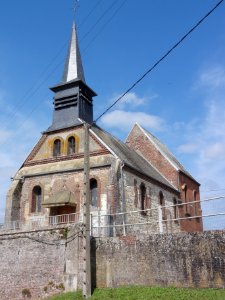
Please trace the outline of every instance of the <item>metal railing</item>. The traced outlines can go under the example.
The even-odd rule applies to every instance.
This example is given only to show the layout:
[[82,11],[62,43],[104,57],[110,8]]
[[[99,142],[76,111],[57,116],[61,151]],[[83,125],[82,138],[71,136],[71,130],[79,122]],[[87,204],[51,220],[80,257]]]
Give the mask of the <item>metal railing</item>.
[[[196,201],[184,202],[179,201],[175,204],[168,204],[163,206],[153,203],[152,207],[144,210],[133,210],[124,212],[112,213],[99,209],[91,212],[91,223],[90,225],[91,235],[96,237],[121,235],[121,234],[133,232],[162,233],[177,232],[181,231],[183,225],[187,226],[184,231],[188,230],[188,226],[193,226],[193,223],[198,228],[205,230],[225,229],[225,196],[220,196]],[[40,217],[34,216],[25,221],[14,221],[3,224],[0,224],[0,231],[19,230],[32,230],[62,225],[82,223],[83,212],[81,211],[76,213],[52,216],[44,216]]]
[[155,204],[150,208],[143,210],[137,210],[115,213],[102,212],[91,216],[91,232],[93,236],[100,236],[98,237],[119,235],[124,233],[145,232],[150,234],[155,233],[173,233],[183,231],[221,230],[225,229],[225,195],[222,196],[214,197],[201,200],[182,202],[179,198],[176,204],[168,204],[163,206]]
[[0,231],[23,230],[36,230],[49,227],[60,225],[64,225],[81,223],[82,221],[82,214],[80,213],[71,213],[73,214],[68,214],[52,216],[33,217],[25,221],[15,221],[7,222],[3,224],[0,224]]

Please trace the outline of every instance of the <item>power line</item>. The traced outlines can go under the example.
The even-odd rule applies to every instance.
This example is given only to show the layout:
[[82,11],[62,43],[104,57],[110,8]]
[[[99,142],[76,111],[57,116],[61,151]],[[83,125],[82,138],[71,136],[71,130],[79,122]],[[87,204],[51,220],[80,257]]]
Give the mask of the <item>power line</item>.
[[225,190],[225,188],[220,188],[222,189],[215,189],[205,190],[201,190],[201,192],[211,192],[212,190],[212,192],[216,191],[220,191]]
[[[4,127],[5,130],[10,124],[12,119],[20,109],[24,106],[28,99],[28,95],[30,99],[30,97],[34,96],[44,83],[48,80],[51,75],[55,73],[56,69],[58,69],[64,61],[64,59],[63,59],[42,79],[44,80],[39,81],[39,84],[35,83],[24,95],[25,96],[21,97],[22,103],[17,103],[20,104],[16,106],[9,115],[10,119],[9,121]],[[83,37],[82,36],[81,42],[87,37],[94,28],[104,17],[108,12],[118,1],[118,0],[115,1],[117,2],[113,2],[104,12],[98,19],[94,24]],[[67,44],[67,42],[63,44],[63,45],[57,53],[55,57],[53,59],[44,70],[41,74],[40,76],[43,76],[51,66],[64,49]],[[40,106],[41,102],[40,102],[29,112],[29,116]],[[90,13],[89,12],[88,16],[91,15],[98,5],[103,0],[100,0],[94,7]],[[95,39],[100,32],[100,30],[91,41],[85,49],[86,50]],[[115,13],[114,13],[110,20],[103,25],[106,26],[109,22],[114,17]],[[115,11],[117,12],[121,7],[124,3]],[[25,121],[21,124],[24,125]],[[81,27],[81,23],[79,27]]]
[[84,54],[89,47],[94,41],[97,37],[106,27],[111,21],[119,11],[125,3],[126,2],[128,1],[126,0],[124,0],[121,5],[117,8],[108,21],[104,23],[102,27],[100,29],[92,39],[87,45],[85,49],[84,47],[83,54]]
[[[53,240],[45,240],[33,237],[30,236],[25,234],[26,235],[12,237],[8,238],[1,237],[0,240],[0,241],[5,240],[22,239],[20,238],[27,239],[40,243],[50,245],[62,246],[68,244],[74,240],[76,238],[80,236],[78,235],[84,231],[80,230],[78,231],[77,231],[72,235],[67,238],[65,242],[62,242],[63,239],[65,239],[65,238],[61,238]],[[23,234],[22,232],[21,234]]]
[[[64,61],[64,59],[63,59],[55,66],[53,70],[52,70],[38,83],[33,84],[31,88],[27,90],[23,96],[18,101],[18,105],[16,105],[10,114],[10,120],[11,120],[14,115],[24,106],[28,99],[28,98],[32,97],[49,78],[52,74],[54,74],[56,70]],[[62,52],[66,46],[68,42],[65,42],[55,56],[47,66],[41,73],[39,77],[43,77],[45,74],[50,68],[58,57]],[[81,41],[91,32],[96,25],[104,16],[108,11],[115,3],[112,4],[100,17],[97,21],[82,38]],[[88,15],[86,18],[96,9],[97,5],[96,5]],[[5,129],[10,123],[10,121],[6,124]],[[98,2],[100,3],[102,0]],[[21,102],[19,101],[24,100]]]
[[137,85],[151,72],[171,53],[173,51],[193,32],[205,19],[215,11],[224,0],[221,0],[202,18],[181,38],[180,37],[179,41],[174,44],[161,58],[157,60],[155,64],[148,69],[142,76],[125,91],[118,99],[114,101],[114,103],[107,108],[94,122],[95,123],[113,107],[127,94]]
[[112,3],[103,13],[94,24],[92,27],[91,25],[91,27],[82,38],[81,41],[83,41],[96,26],[104,17],[112,8],[113,7],[117,4],[118,0],[114,1]]
[[[64,61],[64,59],[63,59],[55,66],[56,67],[50,71],[43,79],[36,88],[36,89],[32,91],[29,91],[29,97],[33,96],[40,88],[59,67]],[[115,16],[125,3],[128,0],[124,0],[122,3],[115,11],[108,21],[104,23],[104,24],[97,33],[91,41],[84,50],[84,52],[88,49],[93,42],[102,31],[109,23]],[[26,120],[25,119],[19,127],[22,127],[26,122],[32,114],[41,104],[41,101],[34,106],[28,114]],[[103,17],[109,10],[113,5],[111,5],[100,17],[95,24],[101,19],[103,18]],[[12,111],[10,120],[12,119],[13,115],[14,115],[20,110],[18,109]],[[56,59],[63,49],[64,48],[62,48],[55,57],[52,62]],[[19,108],[23,107],[26,102],[27,98],[22,104]],[[48,70],[52,63],[50,63],[46,69],[46,71]],[[9,122],[8,122],[5,127],[6,129],[10,122]],[[81,43],[84,38],[84,36],[81,40]],[[66,43],[62,46],[65,47]],[[5,143],[0,143],[0,144],[4,144]],[[43,74],[44,76],[44,72],[42,72]]]
[[78,26],[77,28],[79,28],[84,24],[85,24],[88,19],[94,11],[99,5],[103,0],[99,0],[95,6],[93,8],[88,14],[81,22]]

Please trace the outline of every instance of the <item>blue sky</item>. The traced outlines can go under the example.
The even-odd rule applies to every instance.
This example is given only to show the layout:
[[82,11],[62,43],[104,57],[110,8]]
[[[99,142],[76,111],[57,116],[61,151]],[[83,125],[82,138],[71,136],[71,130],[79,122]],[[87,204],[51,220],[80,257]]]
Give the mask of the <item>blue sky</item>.
[[[119,104],[100,120],[99,125],[124,140],[133,124],[138,122],[164,142],[175,155],[202,185],[202,198],[212,195],[225,195],[225,39],[225,4],[222,4],[193,34],[147,77]],[[74,0],[41,0],[37,1],[23,0],[19,1],[9,0],[0,2],[0,119],[1,123],[0,134],[0,221],[3,220],[6,192],[10,184],[10,180],[40,137],[40,133],[52,123],[52,93],[47,89],[61,80],[68,42],[72,25]],[[94,101],[94,108],[96,117],[135,81],[207,12],[218,2],[210,0],[157,0],[126,0],[80,0],[76,18],[82,58],[87,82],[98,94]],[[220,202],[221,207],[225,210],[225,205]]]

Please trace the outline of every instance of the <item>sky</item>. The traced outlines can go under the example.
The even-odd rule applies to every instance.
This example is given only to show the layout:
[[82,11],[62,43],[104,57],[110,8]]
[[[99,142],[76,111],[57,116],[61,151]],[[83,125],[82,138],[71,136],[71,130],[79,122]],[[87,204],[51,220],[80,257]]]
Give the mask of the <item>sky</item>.
[[[149,130],[162,141],[185,167],[201,184],[201,198],[225,195],[225,11],[225,2],[169,56],[117,105],[98,122],[99,125],[124,141],[135,122]],[[49,88],[61,80],[65,58],[69,41],[74,13],[73,9],[75,0],[19,0],[1,0],[0,5],[0,172],[0,222],[4,220],[5,198],[12,178],[40,137],[42,132],[48,128],[52,121],[53,95]],[[200,19],[219,1],[209,0],[138,0],[80,0],[76,15],[76,21],[82,59],[87,83],[98,95],[94,100],[94,113],[95,119],[120,95],[125,91]],[[207,210],[225,212],[224,200],[208,205]],[[211,218],[206,225],[212,227],[215,223]]]

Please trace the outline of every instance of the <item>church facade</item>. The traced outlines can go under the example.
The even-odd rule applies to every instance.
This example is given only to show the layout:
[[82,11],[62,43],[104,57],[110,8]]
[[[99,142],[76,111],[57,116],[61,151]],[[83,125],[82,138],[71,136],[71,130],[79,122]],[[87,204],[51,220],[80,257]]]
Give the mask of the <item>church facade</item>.
[[199,202],[199,184],[179,163],[165,147],[150,133],[136,124],[130,133],[125,144],[93,123],[93,99],[97,94],[86,84],[81,59],[75,25],[73,25],[70,44],[64,70],[62,81],[51,89],[54,94],[54,107],[52,124],[42,135],[40,139],[14,177],[7,195],[5,223],[17,221],[26,222],[57,217],[57,216],[70,215],[78,220],[82,219],[84,199],[84,123],[91,124],[89,131],[90,165],[90,186],[93,235],[98,235],[99,228],[103,228],[105,235],[116,235],[141,232],[152,233],[157,233],[187,231],[202,231],[201,208]]

